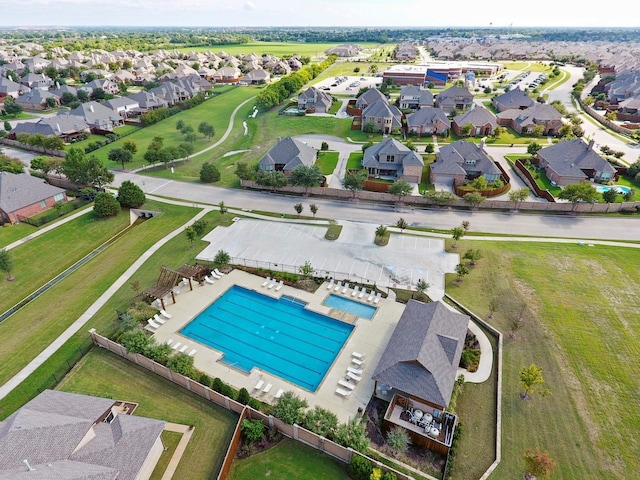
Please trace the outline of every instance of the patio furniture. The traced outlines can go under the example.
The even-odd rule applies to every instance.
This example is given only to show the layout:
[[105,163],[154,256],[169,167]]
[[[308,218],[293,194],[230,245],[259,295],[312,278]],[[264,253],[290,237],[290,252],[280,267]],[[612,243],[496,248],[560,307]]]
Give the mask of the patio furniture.
[[264,393],[268,393],[271,389],[272,388],[272,384],[268,383],[267,384],[264,388],[263,391]]
[[210,284],[214,284],[214,280],[210,278],[207,276],[205,276],[204,279],[206,283]]
[[342,294],[346,294],[348,290],[350,285],[348,284],[350,283],[346,282],[344,287],[341,292]]
[[186,344],[181,347],[183,348],[180,348],[179,352],[181,353],[185,353],[186,349],[187,351],[188,345],[187,346]]
[[159,328],[160,326],[160,325],[154,322],[153,319],[148,319],[147,321],[149,326],[153,328]]
[[161,325],[165,323],[166,321],[166,320],[161,318],[158,314],[155,314],[153,318],[153,320],[157,323]]
[[370,302],[375,298],[375,294],[373,289],[372,289],[368,298],[367,299],[368,302]]
[[338,387],[336,390],[336,393],[344,397],[351,395],[351,390],[346,390]]
[[338,292],[342,287],[342,281],[339,281],[335,287],[334,291]]
[[271,281],[272,282],[268,285],[268,289],[270,289],[272,288],[276,285],[276,281],[274,277]]
[[358,298],[363,298],[367,293],[366,288],[363,287],[359,295],[358,294]]
[[354,357],[361,360],[365,358],[365,354],[354,351],[353,353],[352,351],[352,357]]
[[172,315],[167,312],[163,309],[160,310],[160,315],[168,319],[172,318]]
[[189,353],[188,356],[194,356],[197,351],[196,349],[192,349]]
[[268,285],[271,281],[271,277],[266,277],[266,280],[262,283],[262,287],[264,287]]
[[375,305],[376,304],[380,301],[381,297],[381,292],[378,292],[374,300]]
[[217,267],[216,269],[215,267],[214,272],[217,276],[221,278],[224,274],[219,271]]
[[283,395],[284,391],[284,389],[279,389],[276,393],[275,395],[274,393],[274,398],[278,399]]
[[355,384],[353,384],[349,382],[346,380],[340,379],[338,382],[339,385],[346,388],[350,390],[352,390],[355,388]]
[[363,373],[363,369],[361,368],[348,367],[347,370],[348,371],[353,373],[357,375],[359,375]]
[[263,381],[265,380],[259,380],[253,388],[254,390],[258,390],[262,388],[265,382]]
[[346,376],[349,379],[353,380],[357,382],[361,380],[362,378],[358,375],[350,371],[347,371]]
[[172,347],[173,350],[177,350],[182,345],[181,342],[176,342]]
[[352,358],[352,363],[353,363],[359,367],[361,367],[363,365],[364,361],[356,358]]
[[277,288],[276,286],[275,290],[278,291],[283,287],[283,280],[279,280],[281,281],[279,282]]
[[332,278],[326,288],[328,289],[326,290],[330,290],[334,285],[334,279]]
[[359,288],[361,288],[356,285],[353,289],[352,293],[351,294],[352,297],[355,297],[359,292]]

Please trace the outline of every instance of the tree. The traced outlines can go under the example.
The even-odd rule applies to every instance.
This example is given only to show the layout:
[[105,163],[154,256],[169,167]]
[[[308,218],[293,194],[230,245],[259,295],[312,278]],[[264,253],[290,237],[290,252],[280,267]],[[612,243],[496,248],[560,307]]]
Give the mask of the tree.
[[95,197],[94,202],[94,211],[97,217],[102,218],[110,216],[114,216],[118,214],[121,209],[120,203],[110,194],[106,192],[98,192]]
[[298,272],[305,278],[310,278],[313,274],[315,270],[311,264],[311,263],[308,259],[304,264],[299,267],[298,268]]
[[315,218],[316,214],[318,210],[318,206],[317,205],[312,203],[312,204],[309,205],[309,208],[314,218]]
[[452,246],[452,248],[457,248],[457,241],[458,241],[464,236],[465,232],[464,228],[462,227],[455,227],[451,229],[451,232],[452,238],[454,242]]
[[218,208],[221,216],[223,219],[226,213],[227,213],[228,209],[225,204],[224,201],[220,201],[218,205]]
[[88,185],[95,186],[99,188],[113,181],[114,175],[105,167],[103,163],[94,156],[87,157],[82,149],[76,148],[71,148],[66,154],[64,159],[61,164],[60,171],[73,183],[80,185]]
[[317,434],[327,438],[333,438],[333,437],[338,426],[338,417],[332,412],[319,406],[315,406],[314,408],[305,414],[303,422],[303,427]]
[[45,101],[45,106],[50,109],[53,108],[55,108],[57,105],[56,99],[52,97],[48,97]]
[[409,195],[413,191],[413,187],[409,183],[404,180],[398,180],[392,184],[389,188],[388,193],[393,195],[397,195],[399,200],[402,200],[403,197]]
[[248,166],[245,162],[237,162],[236,165],[235,173],[238,178],[242,180],[247,180],[251,179],[251,172]]
[[344,178],[343,183],[344,188],[348,190],[352,191],[354,199],[355,198],[356,192],[363,189],[364,183],[368,178],[368,172],[365,170],[359,170],[359,171],[347,173]]
[[475,191],[466,194],[463,196],[463,200],[471,206],[471,208],[475,208],[486,199],[477,191]]
[[79,89],[76,94],[78,99],[81,103],[85,103],[89,101],[89,95],[87,91],[85,90]]
[[197,139],[197,134],[196,136],[195,132],[189,132],[184,135],[184,140],[190,144],[193,144]]
[[256,442],[263,439],[265,435],[264,430],[265,430],[265,426],[261,420],[253,420],[244,418],[241,424],[241,431],[244,437],[248,443]]
[[77,96],[70,92],[64,92],[61,97],[60,100],[62,105],[68,105],[73,102],[77,100]]
[[466,220],[461,222],[461,226],[463,229],[465,233],[465,234],[469,231],[470,227],[470,222]]
[[401,232],[408,227],[408,224],[404,218],[400,218],[396,223],[396,227],[400,229],[401,231]]
[[435,149],[434,145],[430,143],[425,146],[425,153],[430,154],[434,153]]
[[212,163],[208,162],[204,162],[201,168],[200,173],[200,180],[204,183],[211,183],[216,182],[220,180],[220,173],[216,166]]
[[538,155],[537,154],[542,147],[539,143],[535,142],[531,142],[527,147],[527,153],[533,158],[534,158]]
[[86,159],[86,180],[84,183],[95,187],[99,189],[110,183],[114,180],[114,175],[96,156],[92,155]]
[[250,403],[251,401],[251,396],[247,389],[243,387],[238,391],[238,395],[236,400],[240,403],[246,405]]
[[133,161],[133,156],[131,152],[124,148],[114,148],[109,151],[108,156],[108,160],[121,164],[123,171],[125,168],[125,163],[129,163]]
[[460,129],[462,136],[469,136],[474,128],[473,124],[469,122],[462,126]]
[[12,130],[12,127],[9,121],[7,120],[5,120],[3,126],[4,126],[4,130],[8,132]]
[[542,453],[537,447],[535,450],[527,449],[525,452],[524,457],[526,469],[525,480],[532,480],[539,477],[548,477],[556,466],[556,462],[551,459],[546,451]]
[[541,390],[537,387],[545,383],[542,372],[542,369],[533,364],[528,367],[523,367],[519,372],[520,383],[524,390],[524,392],[519,396],[524,400],[529,400],[531,395],[536,393],[542,396],[550,395],[552,393],[547,389]]
[[335,441],[341,445],[347,447],[349,447],[361,453],[366,453],[369,447],[369,441],[366,436],[366,424],[361,418],[355,417],[346,423],[340,424],[336,430]]
[[173,352],[171,346],[164,343],[157,344],[152,338],[148,346],[144,349],[143,354],[146,357],[156,362],[166,365],[170,356]]
[[316,165],[309,166],[303,165],[299,165],[291,171],[290,179],[290,183],[295,186],[303,186],[305,189],[305,196],[308,192],[308,188],[319,186],[323,183],[324,177],[319,169]]
[[146,199],[143,190],[136,184],[128,180],[123,182],[118,190],[118,195],[117,199],[121,206],[127,208],[136,208],[144,204]]
[[529,188],[525,187],[517,190],[510,191],[508,196],[510,201],[514,202],[516,205],[516,210],[520,203],[527,199],[530,193]]
[[130,155],[135,155],[137,152],[137,145],[134,141],[128,140],[123,142],[122,147],[124,149],[130,152],[132,154]]
[[488,304],[489,310],[488,318],[493,318],[494,314],[497,310],[499,307],[501,303],[501,296],[496,295],[496,296],[491,297]]
[[294,204],[294,209],[297,213],[297,214],[299,218],[303,210],[303,206],[302,203],[296,203],[298,204]]
[[183,120],[177,120],[175,126],[177,131],[182,131],[185,126],[185,124]]
[[280,398],[270,413],[287,424],[293,425],[294,423],[301,424],[303,419],[303,409],[308,406],[306,400],[299,398],[293,391],[286,391]]
[[594,203],[598,196],[597,191],[592,187],[590,183],[584,182],[579,182],[581,183],[570,184],[564,187],[558,196],[559,199],[568,200],[573,204],[573,209],[580,202]]
[[4,98],[4,110],[7,115],[12,115],[16,118],[21,112],[22,114],[23,109],[21,105],[15,102],[15,100],[9,95]]
[[617,197],[617,192],[615,188],[611,188],[607,190],[605,190],[602,194],[603,200],[607,203],[614,203]]
[[468,268],[464,265],[461,263],[456,266],[455,271],[457,277],[456,281],[459,283],[462,282],[463,277],[469,274],[470,272]]
[[324,140],[321,144],[321,151],[325,151],[329,150],[329,144],[325,141]]
[[93,89],[90,95],[90,99],[95,101],[102,100],[106,98],[106,93],[102,88],[98,87],[94,89]]
[[359,455],[352,455],[348,468],[349,478],[352,478],[354,480],[371,480],[371,476],[373,475],[373,466],[369,460]]
[[203,219],[200,219],[193,222],[192,226],[195,231],[197,236],[201,237],[206,232],[207,228],[207,221]]
[[198,126],[198,132],[202,134],[203,136],[207,137],[210,142],[211,138],[215,133],[214,127],[210,124],[206,122],[202,121]]
[[372,120],[366,122],[364,126],[362,128],[362,132],[369,134],[372,134],[380,130]]
[[217,266],[223,267],[229,264],[230,260],[230,255],[225,251],[221,249],[215,255],[213,260],[214,264],[219,265]]
[[196,236],[197,236],[196,231],[193,227],[194,226],[188,226],[186,227],[185,228],[185,233],[191,247],[193,247],[195,242]]
[[376,228],[375,235],[376,240],[382,240],[387,233],[388,230],[386,226],[382,225],[380,225]]
[[419,279],[416,285],[416,289],[419,294],[420,298],[422,298],[426,293],[426,292],[430,286],[430,284],[423,279]]
[[388,432],[387,437],[387,443],[396,456],[398,456],[406,453],[411,442],[409,436],[407,432],[404,428],[398,427],[394,427]]
[[16,278],[12,275],[13,267],[13,260],[9,251],[3,248],[4,249],[0,249],[0,270],[7,274],[7,281],[12,281]]
[[[623,200],[627,202],[632,201],[635,195],[636,191],[632,188],[630,188],[627,192],[623,194]],[[636,183],[640,183],[640,172],[635,178]]]
[[476,190],[486,190],[488,187],[488,183],[487,179],[483,176],[481,175],[473,180],[470,185]]
[[476,264],[478,260],[482,259],[483,256],[480,250],[476,249],[468,249],[465,253],[462,259],[469,260],[471,266],[477,265]]

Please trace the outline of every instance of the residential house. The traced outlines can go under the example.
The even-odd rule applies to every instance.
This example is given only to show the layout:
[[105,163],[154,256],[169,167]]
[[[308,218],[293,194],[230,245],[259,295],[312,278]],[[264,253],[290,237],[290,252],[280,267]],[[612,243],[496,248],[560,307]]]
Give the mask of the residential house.
[[434,98],[432,93],[426,89],[422,89],[413,85],[406,85],[401,88],[399,99],[399,108],[402,110],[417,110],[423,107],[434,107]]
[[[618,120],[623,120],[636,123],[640,122],[640,93],[636,96],[627,98],[619,103],[619,108],[617,111],[617,116]],[[1,91],[0,95],[2,95]]]
[[[42,179],[24,173],[18,174],[7,172],[0,172],[0,223],[14,223],[19,222],[21,218],[27,218],[49,209],[59,202],[65,202],[67,199],[65,190],[48,184]],[[0,466],[5,453],[1,444],[0,449],[4,453],[0,457]],[[2,436],[2,428],[0,428],[0,444]]]
[[137,102],[139,105],[139,109],[138,113],[143,113],[160,108],[164,108],[168,107],[168,102],[161,97],[152,92],[142,91],[141,92],[127,96],[130,100]]
[[388,103],[388,98],[381,92],[375,88],[369,88],[357,98],[355,104],[355,108],[363,110],[368,106],[376,102],[381,101]]
[[[455,116],[452,121],[452,127],[458,136],[486,136],[493,135],[498,124],[495,116],[487,109],[477,105],[476,107],[461,114]],[[463,133],[463,129],[468,125],[472,126],[468,134]]]
[[151,89],[149,92],[164,99],[170,106],[188,99],[190,96],[189,92],[182,86],[172,82],[164,82],[159,86]]
[[60,85],[55,88],[55,89],[50,91],[50,94],[51,93],[60,99],[62,98],[62,97],[65,93],[69,93],[76,97],[78,92],[76,88],[77,87],[66,85]]
[[315,163],[318,151],[317,150],[298,140],[290,137],[286,137],[280,140],[258,161],[258,169],[266,171],[283,171],[286,175],[290,175],[291,171],[296,167],[300,165],[311,166]]
[[330,94],[327,93],[314,87],[310,87],[298,96],[298,109],[300,110],[309,111],[317,113],[327,113],[331,108],[333,100]]
[[58,97],[48,91],[37,88],[17,98],[15,102],[20,105],[26,110],[43,110],[50,108],[47,103],[48,99],[52,99],[54,106],[58,106],[60,102]]
[[62,480],[79,479],[140,480],[149,478],[165,448],[161,438],[166,422],[154,419],[130,415],[128,409],[137,406],[110,399],[52,390],[45,390],[0,423],[0,479],[24,480],[31,479],[58,479]]
[[107,79],[103,78],[99,78],[89,82],[77,88],[80,90],[83,90],[90,94],[96,89],[99,88],[103,90],[107,94],[115,95],[119,93],[119,89],[118,84],[114,81]]
[[22,84],[15,82],[9,78],[4,77],[0,77],[0,99],[1,99],[7,96],[11,96],[15,99],[24,94],[31,91],[31,88]]
[[473,104],[473,96],[467,88],[453,86],[437,94],[435,101],[435,105],[443,109],[448,115],[455,111],[459,112],[469,110]]
[[42,117],[36,122],[19,122],[9,133],[10,138],[15,138],[19,133],[36,134],[40,134],[46,136],[56,136],[67,142],[79,136],[90,133],[90,128],[81,118],[64,114],[51,117]]
[[464,183],[465,180],[472,180],[483,175],[488,182],[492,182],[500,179],[501,171],[491,159],[484,149],[483,145],[463,140],[460,140],[453,143],[440,147],[435,162],[430,165],[430,182],[436,184],[455,185]]
[[42,73],[39,74],[35,73],[28,73],[20,78],[20,83],[32,89],[40,89],[47,90],[53,86],[53,80],[48,77]]
[[523,110],[513,109],[502,111],[497,116],[497,121],[499,125],[511,127],[520,134],[533,134],[537,126],[542,126],[541,135],[550,136],[557,135],[564,124],[561,115],[554,106],[546,104],[535,104],[531,107]]
[[386,100],[381,100],[366,107],[362,112],[361,125],[362,131],[367,131],[370,125],[373,125],[373,130],[386,135],[391,133],[402,126],[402,114],[397,107],[388,104]]
[[79,106],[70,112],[69,115],[79,117],[84,120],[94,133],[105,132],[103,131],[110,132],[114,128],[123,124],[123,119],[121,115],[109,108],[95,101],[90,101]]
[[362,49],[359,45],[353,44],[343,44],[330,48],[324,52],[328,55],[336,54],[339,57],[352,57],[357,56]]
[[427,447],[445,455],[451,447],[457,420],[454,414],[446,413],[458,374],[458,369],[469,324],[469,317],[455,311],[440,301],[425,303],[414,300],[409,300],[385,348],[372,376],[376,392],[382,391],[392,399],[384,415],[382,428],[386,430],[399,427],[405,429],[411,438],[413,444]]
[[235,83],[239,82],[242,78],[242,73],[240,69],[236,67],[232,66],[226,66],[219,69],[213,75],[213,80],[217,83]]
[[254,85],[260,85],[265,84],[270,82],[271,76],[269,72],[261,68],[259,69],[255,69],[250,71],[243,76],[243,80],[249,84]]
[[510,109],[521,110],[529,108],[534,106],[536,102],[528,96],[529,95],[518,88],[516,88],[495,97],[491,102],[498,112],[502,112]]
[[103,105],[109,108],[118,113],[123,117],[126,118],[133,113],[138,113],[140,109],[140,104],[136,101],[128,97],[115,97],[111,99],[104,102]]
[[406,116],[406,124],[408,133],[416,134],[420,136],[427,135],[434,135],[447,136],[451,127],[451,122],[444,111],[440,108],[432,107],[421,107],[419,110]]
[[545,169],[548,179],[560,186],[564,186],[586,180],[594,182],[607,182],[614,179],[616,172],[613,166],[607,161],[598,155],[593,149],[594,141],[592,140],[587,144],[583,139],[578,138],[571,140],[563,140],[553,145],[538,150],[537,158],[540,166]]
[[401,179],[413,183],[419,183],[421,178],[424,162],[420,155],[392,137],[389,137],[365,150],[362,162],[362,167],[367,169],[370,176],[392,177],[395,179]]

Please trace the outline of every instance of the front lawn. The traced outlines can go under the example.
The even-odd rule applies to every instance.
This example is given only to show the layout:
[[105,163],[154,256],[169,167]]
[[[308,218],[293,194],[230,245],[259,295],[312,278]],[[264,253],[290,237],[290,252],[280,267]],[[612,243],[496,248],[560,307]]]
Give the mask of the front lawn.
[[216,478],[221,466],[238,417],[233,413],[208,401],[137,365],[103,349],[93,348],[64,380],[57,386],[58,390],[134,402],[139,404],[134,414],[138,416],[153,418],[185,425],[194,425],[194,430],[191,439],[173,477],[174,480],[191,480]]
[[272,480],[310,479],[319,480],[350,480],[346,464],[339,461],[310,447],[290,439],[284,439],[275,446],[267,450],[244,459],[236,459],[233,463],[229,475],[229,480],[256,480],[260,478],[268,478]]
[[337,165],[339,158],[339,152],[331,151],[318,152],[318,157],[315,164],[320,170],[323,175],[329,175],[333,173]]
[[362,162],[364,154],[360,151],[361,152],[351,152],[348,159],[346,169],[347,171],[352,170],[358,170],[362,168]]
[[37,228],[31,225],[25,223],[11,224],[7,223],[4,227],[0,227],[0,248],[6,247],[8,245],[22,238],[32,234],[37,231]]

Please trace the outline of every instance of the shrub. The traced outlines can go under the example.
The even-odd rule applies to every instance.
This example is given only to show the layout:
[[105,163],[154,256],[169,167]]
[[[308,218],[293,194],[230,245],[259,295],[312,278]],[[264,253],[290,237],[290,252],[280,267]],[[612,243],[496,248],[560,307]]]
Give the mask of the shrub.
[[156,362],[161,364],[166,365],[171,354],[172,350],[170,346],[165,343],[156,344],[155,342],[150,342],[143,352],[144,356]]
[[384,472],[381,477],[381,480],[397,480],[397,477],[395,473],[393,472]]
[[146,199],[144,193],[140,187],[129,180],[123,182],[118,191],[118,195],[117,199],[121,206],[127,208],[136,208],[144,204]]
[[261,420],[257,420],[243,419],[241,426],[241,430],[244,437],[246,441],[252,443],[261,440],[265,437],[265,426]]
[[249,404],[252,398],[247,389],[243,387],[239,390],[238,394],[237,399],[238,402],[246,405]]
[[306,413],[303,422],[303,426],[309,430],[317,434],[328,438],[332,438],[337,427],[338,423],[338,418],[334,413],[316,405],[314,409]]
[[205,162],[202,166],[200,172],[200,180],[204,183],[211,183],[216,182],[220,180],[220,173],[216,166],[209,162]]
[[194,359],[193,357],[183,353],[178,353],[169,358],[167,362],[167,367],[176,372],[185,376],[192,378],[196,375],[196,371],[194,365]]
[[406,430],[402,428],[398,427],[393,427],[389,432],[387,436],[387,444],[396,455],[407,453],[406,452],[410,443],[410,439]]
[[282,395],[273,409],[272,414],[284,422],[291,425],[295,423],[300,424],[303,418],[303,412],[302,410],[308,406],[306,400],[299,398],[294,392],[288,391]]
[[373,468],[371,462],[365,458],[358,455],[353,455],[348,468],[350,477],[354,480],[369,480],[373,471]]
[[137,329],[125,333],[121,339],[121,343],[126,349],[128,353],[143,353],[149,346],[151,341],[149,336],[141,329]]
[[121,205],[111,194],[104,192],[98,192],[95,197],[94,202],[94,211],[96,215],[100,218],[117,215],[121,209]]

